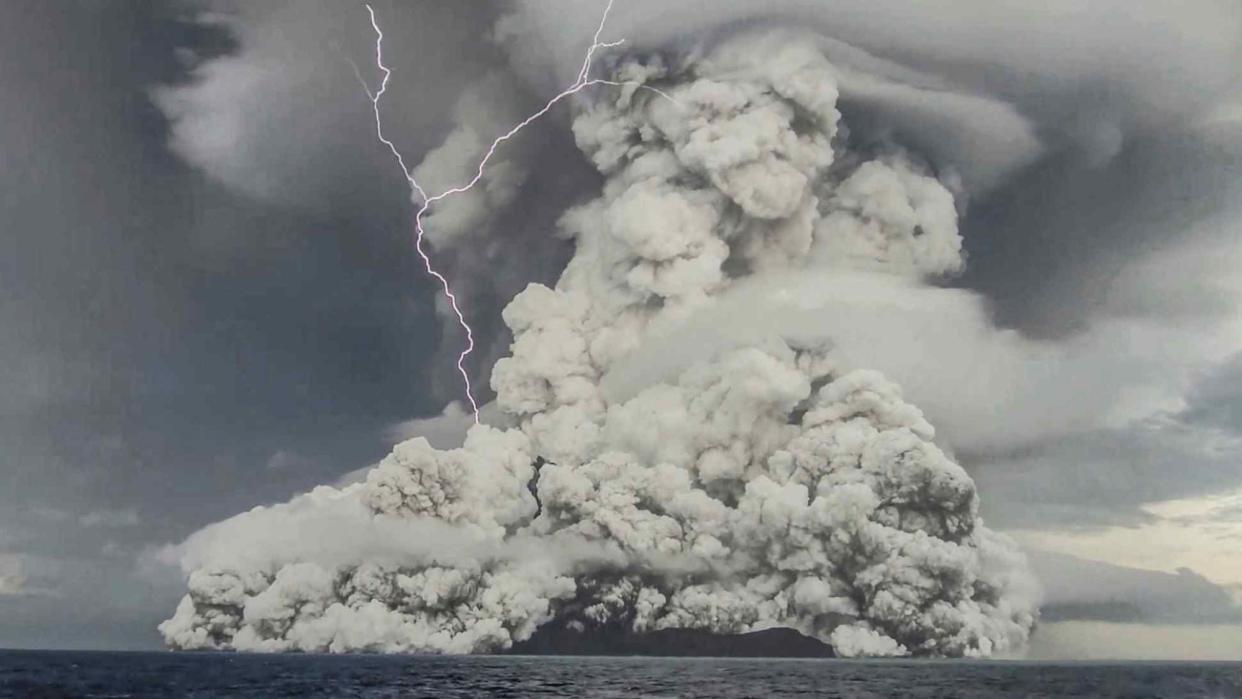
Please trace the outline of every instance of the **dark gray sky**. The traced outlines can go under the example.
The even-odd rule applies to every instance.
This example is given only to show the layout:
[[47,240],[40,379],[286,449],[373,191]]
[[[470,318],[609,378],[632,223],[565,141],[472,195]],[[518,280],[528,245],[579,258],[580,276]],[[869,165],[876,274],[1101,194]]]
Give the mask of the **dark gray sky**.
[[[155,647],[155,624],[169,613],[183,590],[172,571],[152,571],[149,552],[222,518],[327,482],[385,455],[395,423],[438,412],[457,389],[440,336],[433,292],[410,249],[406,187],[373,142],[368,107],[346,58],[367,59],[369,27],[354,3],[211,3],[241,18],[234,26],[203,22],[180,3],[8,0],[0,3],[0,334],[0,646]],[[1193,42],[1155,40],[1130,26],[1098,47],[1102,68],[1052,58],[1032,40],[1013,49],[1028,65],[987,60],[994,46],[926,62],[941,46],[861,23],[851,34],[869,49],[940,68],[964,84],[1011,99],[1032,121],[1044,149],[1036,160],[969,202],[963,224],[970,271],[949,283],[981,292],[998,326],[1065,343],[1112,319],[1147,318],[1194,343],[1241,316],[1230,269],[1220,278],[1196,253],[1238,239],[1242,119],[1202,126],[1213,99],[1242,95],[1236,73],[1212,66],[1233,60],[1225,29]],[[1204,366],[1178,406],[1007,454],[960,454],[979,481],[986,515],[1003,528],[1055,531],[1130,526],[1161,519],[1143,504],[1242,489],[1242,359]],[[492,109],[459,102],[464,86],[495,71],[524,107],[558,77],[524,55],[481,44],[502,6],[430,2],[377,5],[392,31],[391,58],[402,87],[392,95],[401,146],[419,155],[439,144],[455,123]],[[444,260],[449,268],[475,281],[465,290],[485,341],[480,374],[496,351],[498,308],[529,280],[553,278],[564,258],[563,244],[545,235],[562,210],[597,187],[598,178],[575,151],[562,114],[528,132],[521,155],[545,165],[522,182],[521,211],[497,211],[478,228],[506,233],[484,254]],[[1190,35],[1218,9],[1229,32],[1240,23],[1228,4],[1205,2],[1184,29]],[[212,152],[194,139],[228,123],[228,148]],[[151,97],[159,86],[192,101],[182,110]],[[1150,64],[1131,66],[1126,42],[1147,47]],[[1147,277],[1132,270],[1162,254],[1173,261]],[[618,14],[618,27],[635,26],[642,1]],[[843,111],[872,115],[877,107],[845,100]],[[1085,28],[1066,28],[1071,47]],[[565,33],[578,26],[567,11]]]
[[[0,645],[151,645],[158,615],[142,598],[148,593],[126,577],[141,547],[177,540],[207,522],[329,480],[384,455],[387,425],[441,407],[427,398],[428,359],[437,337],[428,288],[407,251],[401,183],[382,179],[342,198],[343,206],[310,213],[255,201],[231,192],[181,163],[167,150],[168,122],[146,96],[149,86],[187,78],[173,49],[190,46],[206,54],[230,50],[229,35],[188,24],[163,3],[44,2],[0,2],[0,137],[6,165],[0,173],[0,285],[0,550],[20,551],[31,597],[0,597]],[[96,588],[89,595],[71,593],[72,586]],[[104,512],[102,527],[90,514]]]

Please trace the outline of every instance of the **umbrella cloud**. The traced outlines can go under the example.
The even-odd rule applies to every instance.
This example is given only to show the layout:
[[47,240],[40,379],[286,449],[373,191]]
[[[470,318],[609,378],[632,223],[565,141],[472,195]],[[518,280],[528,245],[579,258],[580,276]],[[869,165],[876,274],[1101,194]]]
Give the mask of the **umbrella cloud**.
[[[837,105],[849,73],[836,66],[822,42],[798,33],[752,26],[687,52],[606,55],[609,87],[577,96],[572,129],[577,145],[604,178],[597,196],[564,212],[553,235],[573,242],[573,254],[554,286],[530,284],[502,312],[513,343],[490,373],[495,402],[458,448],[437,449],[419,436],[402,442],[358,483],[328,487],[209,526],[169,552],[188,574],[188,593],[159,631],[171,647],[273,651],[488,652],[507,649],[550,622],[587,633],[604,628],[636,632],[676,628],[732,633],[787,626],[826,642],[840,655],[978,656],[1020,650],[1037,620],[1038,589],[1017,545],[982,524],[974,482],[936,440],[935,429],[892,379],[866,365],[865,352],[843,354],[832,330],[800,324],[816,316],[796,314],[730,341],[680,349],[690,358],[670,363],[649,348],[711,320],[713,307],[747,284],[777,295],[783,279],[861,278],[896,305],[917,309],[934,281],[966,267],[958,225],[964,181],[895,139],[855,138]],[[972,307],[976,300],[963,293],[944,302]]]

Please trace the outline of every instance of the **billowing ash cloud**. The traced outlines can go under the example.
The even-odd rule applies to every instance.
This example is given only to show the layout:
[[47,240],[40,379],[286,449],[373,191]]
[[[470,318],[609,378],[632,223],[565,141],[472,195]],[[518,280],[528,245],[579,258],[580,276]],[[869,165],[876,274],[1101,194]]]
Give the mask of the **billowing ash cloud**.
[[918,156],[890,142],[857,147],[837,109],[839,73],[818,44],[793,33],[756,30],[735,35],[682,58],[651,56],[617,62],[611,73],[630,86],[596,93],[572,123],[577,143],[605,178],[600,196],[564,213],[557,232],[574,243],[574,254],[554,288],[532,283],[502,313],[514,341],[490,375],[499,417],[470,429],[460,449],[436,449],[419,437],[401,443],[360,482],[340,488],[323,487],[285,504],[254,510],[203,530],[173,552],[188,574],[189,592],[160,630],[172,647],[324,651],[484,652],[507,648],[550,621],[578,630],[692,628],[726,633],[787,626],[829,642],[842,655],[983,655],[1022,647],[1035,621],[1036,590],[1024,559],[1012,542],[982,525],[974,482],[935,441],[935,430],[895,383],[836,345],[833,329],[777,322],[764,332],[698,348],[697,355],[653,373],[632,372],[625,387],[610,372],[683,327],[701,323],[731,291],[797,274],[863,276],[904,299],[932,292],[923,282],[964,268],[954,192]]

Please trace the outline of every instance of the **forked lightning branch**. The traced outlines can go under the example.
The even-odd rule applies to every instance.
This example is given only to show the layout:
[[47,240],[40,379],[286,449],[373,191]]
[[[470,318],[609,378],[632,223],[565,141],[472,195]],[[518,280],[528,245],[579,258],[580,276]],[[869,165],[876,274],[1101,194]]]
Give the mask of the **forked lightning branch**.
[[416,179],[397,146],[385,135],[380,110],[380,100],[387,91],[392,72],[383,62],[383,34],[374,10],[370,4],[366,5],[376,38],[375,51],[376,65],[383,75],[378,89],[373,91],[364,82],[364,88],[372,103],[377,137],[392,153],[410,188],[412,198],[416,196],[419,203],[414,219],[415,231],[415,248],[423,263],[427,273],[439,283],[453,313],[466,336],[466,345],[458,355],[456,366],[462,378],[466,397],[471,407],[475,422],[479,422],[479,408],[465,363],[475,346],[474,333],[446,276],[437,270],[426,247],[423,219],[433,205],[453,195],[469,191],[482,180],[487,165],[501,145],[514,137],[524,128],[549,112],[556,104],[588,87],[599,85],[621,86],[633,84],[672,100],[670,96],[660,90],[644,85],[589,77],[596,51],[620,46],[625,39],[602,43],[600,39],[614,0],[608,0],[575,82],[547,101],[542,108],[527,117],[492,142],[479,162],[472,178],[467,182],[430,196]]

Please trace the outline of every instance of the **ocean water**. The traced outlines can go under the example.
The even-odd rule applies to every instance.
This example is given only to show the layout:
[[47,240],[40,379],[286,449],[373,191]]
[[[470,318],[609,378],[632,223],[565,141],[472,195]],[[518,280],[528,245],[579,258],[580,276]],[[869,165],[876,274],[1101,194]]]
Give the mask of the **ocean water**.
[[994,697],[1170,697],[1242,697],[1242,663],[1080,663],[1058,664],[1028,662],[898,661],[599,657],[522,657],[352,656],[0,651],[0,697],[203,697],[424,697],[443,699],[462,697],[840,697],[853,698],[922,697],[971,698]]

